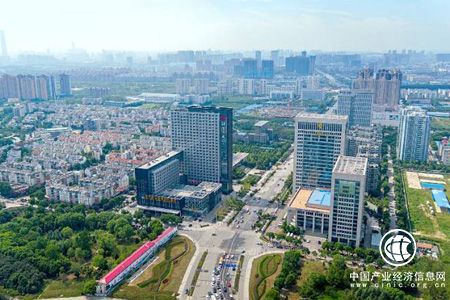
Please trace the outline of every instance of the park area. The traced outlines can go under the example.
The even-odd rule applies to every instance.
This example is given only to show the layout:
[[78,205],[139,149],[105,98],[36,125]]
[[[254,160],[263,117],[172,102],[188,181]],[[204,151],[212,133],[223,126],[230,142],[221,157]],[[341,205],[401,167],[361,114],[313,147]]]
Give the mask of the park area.
[[164,248],[163,248],[151,263],[138,277],[126,282],[114,293],[113,297],[132,300],[142,300],[147,299],[164,300],[175,299],[180,285],[187,267],[195,252],[195,246],[188,238],[181,236],[177,236]]
[[267,254],[269,255],[264,255],[254,260],[252,266],[250,281],[250,299],[255,300],[264,299],[265,294],[274,286],[274,282],[281,270],[282,254]]
[[[408,206],[411,222],[411,226],[415,236],[419,239],[427,240],[439,244],[441,252],[441,258],[443,262],[450,266],[450,215],[448,211],[443,210],[439,210],[433,199],[431,188],[423,185],[424,174],[419,172],[420,185],[416,183],[415,175],[411,176],[410,172],[406,172],[404,178],[406,182],[405,188],[407,196]],[[450,184],[450,175],[446,175],[439,178],[434,178],[430,180],[426,179],[426,181],[433,182],[445,182],[445,195],[450,199],[450,194],[449,190]]]

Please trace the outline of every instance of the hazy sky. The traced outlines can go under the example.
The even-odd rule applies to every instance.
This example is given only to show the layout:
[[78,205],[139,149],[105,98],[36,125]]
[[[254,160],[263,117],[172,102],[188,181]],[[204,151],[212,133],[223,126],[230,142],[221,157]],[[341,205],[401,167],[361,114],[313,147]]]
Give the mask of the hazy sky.
[[77,47],[95,51],[105,50],[144,50],[155,51],[185,49],[236,49],[240,50],[271,49],[372,50],[400,49],[450,50],[450,0],[444,0],[69,0],[0,0],[0,30],[4,29],[9,52],[59,50],[69,49],[74,41]]

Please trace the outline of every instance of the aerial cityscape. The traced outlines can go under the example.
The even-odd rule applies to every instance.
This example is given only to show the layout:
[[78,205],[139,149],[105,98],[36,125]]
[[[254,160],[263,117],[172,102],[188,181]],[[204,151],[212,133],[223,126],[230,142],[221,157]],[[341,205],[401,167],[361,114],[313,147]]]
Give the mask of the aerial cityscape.
[[320,299],[450,300],[450,287],[446,273],[450,271],[450,25],[447,14],[450,7],[445,1],[295,1],[247,0],[51,1],[18,1],[3,3],[0,10],[0,300],[21,299],[234,300]]

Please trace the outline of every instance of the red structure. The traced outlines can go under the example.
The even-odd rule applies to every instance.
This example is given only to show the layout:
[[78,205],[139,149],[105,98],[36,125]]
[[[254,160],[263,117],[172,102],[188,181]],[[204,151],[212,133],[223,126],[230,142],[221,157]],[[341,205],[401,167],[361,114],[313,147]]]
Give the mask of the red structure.
[[106,296],[124,279],[138,268],[144,264],[148,259],[154,255],[157,250],[171,239],[176,233],[177,229],[173,227],[169,227],[160,234],[155,240],[147,242],[129,256],[102,278],[98,282],[96,295],[101,296]]

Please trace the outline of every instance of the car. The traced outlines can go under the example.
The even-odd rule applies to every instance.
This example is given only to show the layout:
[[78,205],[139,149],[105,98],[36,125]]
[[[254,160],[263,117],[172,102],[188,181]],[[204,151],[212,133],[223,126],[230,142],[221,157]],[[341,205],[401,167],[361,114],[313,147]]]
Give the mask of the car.
[[227,286],[230,288],[231,288],[231,281],[230,283],[229,281]]
[[185,294],[188,294],[189,293],[189,289],[185,289]]

